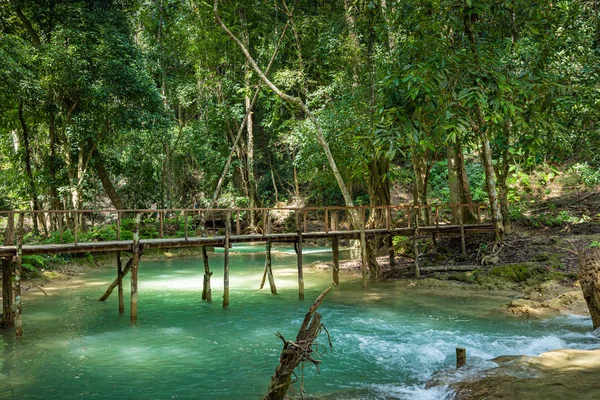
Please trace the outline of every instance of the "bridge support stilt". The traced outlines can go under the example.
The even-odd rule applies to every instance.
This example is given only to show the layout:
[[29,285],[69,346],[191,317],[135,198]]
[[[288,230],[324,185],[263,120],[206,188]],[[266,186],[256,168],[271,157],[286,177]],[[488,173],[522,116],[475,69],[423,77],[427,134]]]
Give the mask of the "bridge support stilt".
[[208,303],[212,303],[212,299],[211,286],[210,279],[213,273],[210,270],[207,251],[206,246],[202,246],[202,250],[204,269],[203,285],[202,300],[206,300]]
[[137,213],[134,221],[133,240],[133,244],[132,248],[133,252],[131,270],[131,288],[130,311],[130,322],[133,323],[137,322],[138,316],[138,272],[141,249],[140,244],[140,236],[139,232],[141,219],[141,214]]
[[225,222],[225,230],[224,253],[224,285],[223,304],[223,308],[227,308],[229,305],[229,251],[231,228],[231,216],[230,212],[227,212]]
[[263,276],[260,287],[261,290],[264,286],[265,282],[268,276],[271,293],[275,295],[277,294],[277,291],[272,270],[272,266],[271,247],[272,245],[270,241],[266,241],[266,251],[265,268]]
[[302,244],[303,239],[302,238],[302,232],[298,229],[297,236],[296,250],[297,256],[298,279],[299,293],[299,299],[304,300],[304,291],[303,268]]
[[337,236],[333,236],[332,238],[332,242],[333,264],[333,284],[335,285],[339,285],[339,240]]

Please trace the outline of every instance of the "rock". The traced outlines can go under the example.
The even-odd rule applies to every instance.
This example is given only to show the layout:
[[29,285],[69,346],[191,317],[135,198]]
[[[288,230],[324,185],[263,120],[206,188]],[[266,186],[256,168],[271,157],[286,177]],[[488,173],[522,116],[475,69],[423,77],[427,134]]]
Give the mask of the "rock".
[[467,400],[476,399],[526,399],[530,400],[567,399],[571,398],[584,399],[595,399],[600,398],[600,388],[597,377],[600,373],[600,349],[594,350],[558,350],[544,353],[537,357],[529,357],[523,356],[510,359],[507,357],[505,362],[499,367],[484,371],[465,381],[452,385],[455,392],[455,399]]
[[175,257],[175,254],[174,254],[170,252],[164,252],[163,255],[168,258],[172,258]]

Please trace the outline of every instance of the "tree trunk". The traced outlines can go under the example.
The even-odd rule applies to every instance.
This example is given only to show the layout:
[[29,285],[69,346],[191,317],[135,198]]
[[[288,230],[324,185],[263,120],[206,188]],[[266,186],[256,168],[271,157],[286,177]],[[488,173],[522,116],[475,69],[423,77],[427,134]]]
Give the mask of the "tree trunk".
[[115,209],[122,210],[127,208],[124,202],[118,194],[115,188],[105,167],[103,159],[97,148],[95,151],[94,167],[100,179],[104,190],[107,195],[111,201]]
[[[429,171],[426,154],[418,150],[416,145],[412,145],[412,162],[415,178],[415,185],[413,191],[413,202],[415,206],[427,206],[427,191],[428,171]],[[418,216],[420,224],[428,224],[429,220],[429,214],[426,208],[419,209]]]
[[[450,202],[453,204],[468,204],[472,203],[472,199],[467,175],[464,163],[464,157],[462,154],[462,147],[458,141],[456,144],[447,146],[448,174],[448,180],[450,192]],[[477,220],[476,213],[471,209],[467,207],[462,207],[457,209],[459,212],[453,218],[453,223],[458,225],[460,217],[463,223],[472,223]]]
[[579,279],[584,298],[585,298],[592,320],[594,329],[598,329],[600,326],[600,248],[587,248],[579,252]]
[[[29,129],[24,117],[23,108],[23,101],[19,102],[18,116],[23,133],[24,161],[26,174],[30,197],[32,202],[32,207],[34,211],[39,211],[40,209],[37,190],[32,170],[31,151],[29,136]],[[32,217],[34,234],[39,234],[38,219],[38,214],[34,213]]]

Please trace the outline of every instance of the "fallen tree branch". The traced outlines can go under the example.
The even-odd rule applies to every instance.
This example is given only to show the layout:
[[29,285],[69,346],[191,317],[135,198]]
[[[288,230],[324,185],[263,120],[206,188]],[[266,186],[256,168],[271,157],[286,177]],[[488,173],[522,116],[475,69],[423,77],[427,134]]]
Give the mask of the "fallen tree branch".
[[[292,383],[292,377],[297,366],[301,364],[303,369],[304,362],[309,362],[316,366],[318,372],[318,365],[322,362],[313,357],[313,353],[320,354],[314,350],[314,341],[324,327],[321,322],[321,315],[316,311],[326,295],[330,292],[331,288],[328,288],[321,293],[309,309],[298,332],[295,341],[286,340],[279,331],[276,335],[284,344],[280,357],[280,361],[273,376],[266,396],[263,400],[283,400],[288,389]],[[328,338],[328,342],[331,348],[331,341],[327,330],[325,328]]]

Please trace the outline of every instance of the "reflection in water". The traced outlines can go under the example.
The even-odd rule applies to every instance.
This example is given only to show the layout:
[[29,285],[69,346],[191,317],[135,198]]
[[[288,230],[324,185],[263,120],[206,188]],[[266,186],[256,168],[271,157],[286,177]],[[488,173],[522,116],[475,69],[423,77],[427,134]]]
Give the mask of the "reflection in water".
[[[264,266],[264,255],[246,252],[261,250],[258,246],[248,246],[231,257],[231,307],[227,310],[221,309],[222,283],[222,254],[211,255],[213,305],[201,302],[202,261],[198,259],[154,261],[143,261],[140,267],[139,302],[139,323],[130,327],[128,315],[118,316],[116,291],[106,303],[96,301],[115,274],[113,267],[89,272],[83,278],[45,296],[29,296],[25,301],[25,338],[15,342],[12,332],[4,332],[0,338],[0,399],[126,398],[131,399],[167,398],[256,399],[264,394],[278,360],[281,343],[275,336],[276,331],[293,340],[310,301],[331,283],[331,271],[305,269],[306,301],[297,301],[296,257],[283,253],[294,251],[289,248],[280,248],[273,261],[275,279],[280,294],[273,297],[267,289],[258,292]],[[448,395],[444,388],[424,389],[424,384],[436,370],[453,367],[455,347],[467,347],[470,365],[477,369],[491,367],[489,359],[506,354],[535,354],[562,347],[581,348],[598,347],[598,338],[592,334],[590,318],[564,317],[542,321],[506,319],[495,310],[508,300],[503,297],[462,292],[444,293],[410,287],[404,282],[376,282],[364,291],[360,286],[360,276],[345,273],[341,277],[342,285],[334,288],[321,307],[324,322],[331,333],[334,349],[322,355],[321,375],[306,367],[305,387],[308,393],[332,399],[440,399]],[[305,264],[320,260],[329,262],[330,254],[323,252],[305,253]]]

